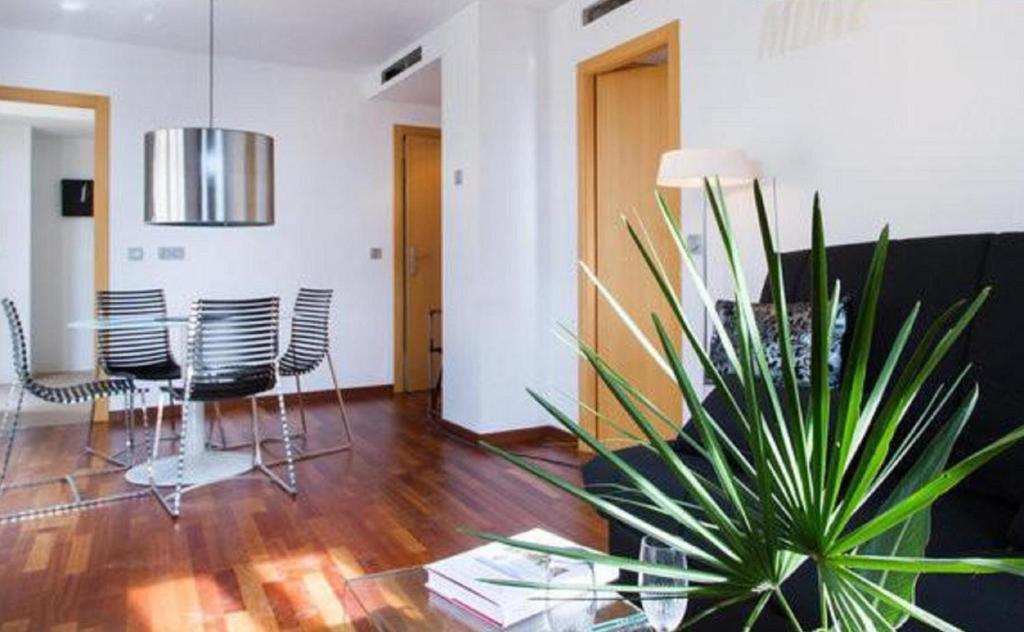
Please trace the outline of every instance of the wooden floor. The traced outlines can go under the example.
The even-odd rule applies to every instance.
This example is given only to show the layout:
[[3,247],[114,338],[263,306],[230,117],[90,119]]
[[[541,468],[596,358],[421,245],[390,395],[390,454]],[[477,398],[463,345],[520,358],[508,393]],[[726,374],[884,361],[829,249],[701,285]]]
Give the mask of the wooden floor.
[[[490,455],[441,436],[425,418],[426,400],[418,395],[396,398],[376,396],[349,400],[349,414],[355,434],[355,450],[298,464],[299,498],[293,501],[264,478],[254,476],[198,490],[185,497],[182,518],[175,525],[152,498],[129,501],[68,515],[0,526],[0,632],[23,630],[305,630],[362,628],[361,615],[345,594],[346,580],[360,575],[420,564],[478,544],[459,528],[494,530],[509,534],[541,525],[587,545],[604,547],[604,526],[593,511],[546,487]],[[20,436],[17,448],[22,471],[37,475],[47,466],[62,468],[83,438],[83,427],[34,428]],[[312,441],[336,433],[337,409],[325,403],[308,406]],[[577,462],[576,453],[564,446],[527,446],[520,450]],[[118,475],[96,484],[96,490],[111,490],[122,484]],[[242,439],[242,417],[231,417],[230,430]],[[550,465],[575,478],[578,471]],[[21,500],[11,492],[3,504]],[[49,494],[63,493],[57,485]]]

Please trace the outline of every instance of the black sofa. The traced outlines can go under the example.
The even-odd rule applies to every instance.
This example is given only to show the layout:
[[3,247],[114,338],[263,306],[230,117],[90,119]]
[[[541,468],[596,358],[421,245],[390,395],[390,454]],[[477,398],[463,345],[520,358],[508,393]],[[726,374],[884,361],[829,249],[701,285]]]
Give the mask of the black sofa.
[[[1024,232],[947,236],[893,241],[890,247],[869,369],[869,380],[876,376],[885,352],[916,300],[923,304],[911,350],[927,325],[957,299],[972,298],[985,286],[993,286],[991,298],[931,379],[924,392],[928,393],[941,383],[948,384],[965,365],[972,364],[972,377],[980,386],[980,401],[955,450],[952,463],[1024,423]],[[932,536],[927,553],[932,556],[1024,556],[1024,446],[1018,446],[987,466],[937,503],[932,512]],[[1015,631],[1024,629],[1024,578],[1002,575],[981,576],[923,576],[918,585],[918,604],[966,630]],[[848,340],[874,244],[839,245],[828,249],[830,277],[841,280],[843,294],[850,298]],[[817,590],[813,571],[807,563],[784,588],[801,621],[811,630],[817,619]],[[784,254],[785,286],[790,301],[810,300],[809,252],[804,251]],[[617,453],[677,498],[686,495],[648,450],[637,446]],[[609,551],[632,559],[638,556],[640,533],[609,518]],[[750,607],[738,606],[700,622],[694,630],[739,631]],[[622,482],[619,473],[600,457],[583,466],[584,482],[595,491],[604,484]],[[768,608],[754,630],[792,630],[778,611]],[[673,445],[686,462],[713,477],[710,468],[677,438]],[[723,404],[712,391],[704,404],[724,426],[729,424]],[[661,516],[649,513],[643,517],[664,527],[674,527]],[[691,602],[690,614],[701,610],[705,605]],[[927,629],[911,621],[903,630]],[[909,414],[913,416],[925,403],[919,400]],[[766,286],[761,300],[771,300]]]

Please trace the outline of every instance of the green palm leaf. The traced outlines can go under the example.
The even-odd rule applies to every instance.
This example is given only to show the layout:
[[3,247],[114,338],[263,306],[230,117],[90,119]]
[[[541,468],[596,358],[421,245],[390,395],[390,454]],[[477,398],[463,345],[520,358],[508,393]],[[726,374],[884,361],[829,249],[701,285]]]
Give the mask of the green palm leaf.
[[[947,413],[967,374],[966,368],[951,385],[923,394],[924,385],[971,322],[988,295],[988,289],[949,308],[928,327],[908,358],[904,357],[921,312],[919,304],[906,314],[895,338],[880,344],[874,339],[889,243],[889,228],[882,229],[868,268],[838,392],[829,392],[829,349],[841,299],[839,284],[829,285],[824,217],[818,196],[813,205],[811,268],[812,338],[811,385],[807,399],[798,387],[781,256],[771,235],[760,184],[755,182],[754,197],[772,300],[779,320],[780,380],[776,383],[752,308],[738,245],[718,182],[705,181],[705,192],[721,240],[737,306],[736,332],[727,332],[684,240],[678,221],[662,196],[657,196],[659,214],[718,336],[735,381],[719,371],[689,320],[642,217],[623,224],[682,332],[680,341],[657,315],[650,314],[659,340],[651,341],[637,324],[644,315],[630,314],[589,268],[581,268],[651,360],[677,384],[696,430],[679,436],[708,467],[699,471],[663,435],[680,431],[679,411],[662,411],[644,393],[644,384],[633,384],[569,330],[562,336],[589,365],[621,406],[626,418],[613,420],[585,402],[580,405],[624,437],[641,444],[680,485],[672,495],[546,399],[530,390],[530,394],[550,415],[618,472],[620,482],[586,489],[526,459],[488,444],[484,447],[519,468],[640,533],[660,540],[690,557],[691,567],[683,569],[583,549],[538,545],[491,534],[478,534],[484,539],[535,552],[690,581],[689,588],[660,590],[660,598],[698,597],[710,604],[682,627],[745,601],[751,606],[743,630],[754,629],[772,599],[796,631],[806,629],[789,604],[785,585],[797,568],[812,563],[818,575],[819,621],[814,629],[827,632],[896,631],[909,619],[949,632],[959,629],[915,604],[916,579],[923,574],[1024,574],[1024,559],[933,559],[926,556],[933,504],[978,469],[1024,439],[1024,425],[950,467],[948,459],[975,406],[979,394],[975,386]],[[685,340],[726,404],[727,413],[717,418],[703,406],[700,389],[682,365]],[[871,349],[887,349],[877,376],[868,375]],[[647,591],[637,586],[613,583],[604,590],[632,594]],[[875,495],[888,488],[888,497],[872,515],[866,515]],[[917,418],[908,421],[908,411],[919,398],[928,404]],[[947,420],[923,447],[932,425],[939,417]],[[539,583],[501,581],[503,585],[537,589]],[[888,479],[906,469],[894,486]]]

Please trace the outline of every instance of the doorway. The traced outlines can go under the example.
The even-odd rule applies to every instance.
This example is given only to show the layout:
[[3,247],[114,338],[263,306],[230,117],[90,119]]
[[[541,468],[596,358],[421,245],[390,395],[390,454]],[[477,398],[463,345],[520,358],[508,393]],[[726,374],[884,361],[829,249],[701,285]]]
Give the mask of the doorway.
[[[27,329],[33,373],[40,375],[84,372],[90,377],[98,371],[95,361],[95,341],[90,335],[77,335],[68,329],[68,322],[93,317],[95,292],[109,288],[108,227],[109,183],[109,100],[106,96],[0,86],[0,125],[3,129],[5,176],[19,179],[3,187],[0,209],[6,230],[0,235],[4,281],[4,294],[15,300]],[[89,415],[68,409],[38,411],[40,423],[83,422]],[[106,401],[95,408],[96,419],[107,419]],[[33,410],[26,409],[25,424],[34,424]],[[1,369],[0,383],[14,377]]]
[[[637,214],[645,223],[676,293],[681,288],[681,264],[677,250],[662,225],[654,194],[660,154],[680,146],[679,22],[673,22],[581,63],[578,67],[579,185],[579,248],[581,260],[596,273],[652,341],[658,340],[650,315],[656,311],[678,341],[683,337],[660,291],[621,222],[621,216]],[[671,418],[680,419],[683,407],[678,385],[650,358],[607,303],[599,299],[593,286],[583,273],[579,280],[579,336]],[[581,424],[608,445],[618,448],[630,444],[613,425],[599,420],[589,409],[629,427],[627,414],[584,359],[579,368]],[[663,193],[673,208],[678,209],[679,193],[665,189]],[[664,428],[666,437],[674,433]]]
[[442,142],[440,129],[397,125],[394,132],[395,172],[395,226],[394,243],[395,343],[394,392],[416,392],[434,389],[439,378],[440,365],[438,352],[441,346],[442,268]]

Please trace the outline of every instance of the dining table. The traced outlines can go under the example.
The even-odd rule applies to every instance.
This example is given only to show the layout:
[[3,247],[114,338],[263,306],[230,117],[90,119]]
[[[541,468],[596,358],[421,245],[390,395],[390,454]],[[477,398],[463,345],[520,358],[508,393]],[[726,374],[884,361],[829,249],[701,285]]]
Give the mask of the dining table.
[[[182,484],[191,487],[214,483],[244,474],[256,467],[252,453],[211,449],[206,441],[205,422],[205,407],[203,402],[189,402],[187,415],[182,415],[187,421],[183,429],[184,443],[184,464]],[[166,329],[180,348],[179,359],[187,357],[187,331],[189,317],[173,315],[164,317],[140,317],[96,318],[71,322],[68,326],[72,329],[92,331]],[[134,485],[148,485],[152,483],[160,487],[170,487],[179,484],[178,468],[179,454],[175,454],[153,460],[151,481],[147,454],[145,462],[129,468],[126,473],[126,479]],[[160,439],[155,437],[157,446]]]

